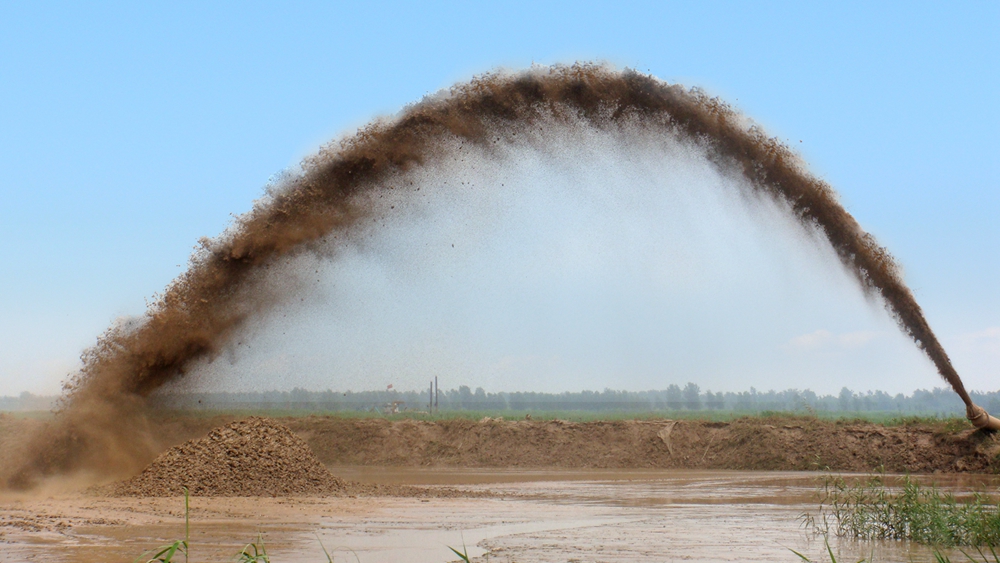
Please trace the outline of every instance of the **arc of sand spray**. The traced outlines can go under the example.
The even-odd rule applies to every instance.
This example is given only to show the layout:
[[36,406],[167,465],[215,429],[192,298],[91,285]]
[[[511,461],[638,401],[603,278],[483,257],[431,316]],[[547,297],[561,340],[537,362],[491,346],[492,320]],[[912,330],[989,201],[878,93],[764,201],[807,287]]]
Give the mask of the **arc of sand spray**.
[[636,121],[702,145],[714,165],[745,176],[753,192],[779,200],[801,223],[821,230],[843,264],[867,294],[879,297],[902,330],[922,349],[966,405],[967,416],[976,426],[1000,430],[1000,422],[973,404],[959,377],[890,256],[837,201],[832,188],[804,170],[797,157],[779,141],[769,137],[726,104],[695,89],[688,89],[628,70],[619,71],[596,65],[579,64],[512,74],[489,74],[407,108],[395,121],[377,121],[350,138],[328,146],[302,164],[305,171],[237,221],[227,234],[214,241],[205,240],[187,272],[174,281],[135,327],[111,327],[83,357],[84,367],[68,381],[57,418],[45,434],[34,441],[13,482],[26,482],[33,475],[70,470],[83,465],[108,466],[108,451],[131,451],[119,456],[122,466],[135,465],[156,454],[140,447],[144,398],[164,384],[180,378],[193,360],[213,355],[244,321],[279,301],[278,297],[246,299],[257,275],[280,257],[317,248],[330,236],[349,237],[353,226],[371,214],[362,197],[384,189],[383,181],[414,166],[432,162],[445,150],[443,141],[457,139],[485,147],[552,118],[581,120],[595,127],[623,126]]

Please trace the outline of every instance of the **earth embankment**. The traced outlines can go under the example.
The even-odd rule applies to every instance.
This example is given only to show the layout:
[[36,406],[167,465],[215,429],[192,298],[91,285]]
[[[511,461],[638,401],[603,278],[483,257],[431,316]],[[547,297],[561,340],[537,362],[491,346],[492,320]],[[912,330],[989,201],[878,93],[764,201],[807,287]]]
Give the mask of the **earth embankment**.
[[[279,417],[280,422],[305,441],[321,462],[328,466],[381,466],[503,468],[671,468],[761,470],[822,470],[864,472],[882,468],[887,472],[930,473],[1000,473],[1000,442],[996,436],[975,430],[965,422],[922,420],[893,426],[868,422],[783,416],[738,418],[727,422],[695,420],[626,420],[578,422],[555,420],[454,419],[430,421],[405,419],[395,420],[333,416]],[[233,415],[179,416],[162,419],[158,441],[164,449],[205,435],[210,429],[243,418]],[[5,434],[19,427],[41,423],[7,415],[0,422]]]
[[881,467],[890,472],[930,473],[935,472],[993,473],[1000,469],[1000,444],[990,435],[969,428],[955,429],[956,423],[928,422],[889,426],[867,422],[828,421],[810,417],[746,417],[727,422],[688,420],[634,420],[582,422],[485,419],[481,421],[463,420],[427,421],[306,417],[285,421],[292,430],[301,435],[326,465],[493,467],[628,468],[701,468],[705,469],[870,471]]

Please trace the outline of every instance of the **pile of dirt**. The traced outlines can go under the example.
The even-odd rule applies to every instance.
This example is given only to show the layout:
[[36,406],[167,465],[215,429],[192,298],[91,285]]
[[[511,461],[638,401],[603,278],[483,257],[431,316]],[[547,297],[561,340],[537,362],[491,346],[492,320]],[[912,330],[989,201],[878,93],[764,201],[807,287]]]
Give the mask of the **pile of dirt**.
[[178,495],[185,486],[193,496],[281,496],[327,494],[343,494],[346,484],[336,477],[320,462],[307,444],[285,426],[271,419],[260,417],[251,417],[210,431],[206,437],[189,441],[169,449],[159,456],[137,476],[113,485],[109,493],[114,496],[154,497]]

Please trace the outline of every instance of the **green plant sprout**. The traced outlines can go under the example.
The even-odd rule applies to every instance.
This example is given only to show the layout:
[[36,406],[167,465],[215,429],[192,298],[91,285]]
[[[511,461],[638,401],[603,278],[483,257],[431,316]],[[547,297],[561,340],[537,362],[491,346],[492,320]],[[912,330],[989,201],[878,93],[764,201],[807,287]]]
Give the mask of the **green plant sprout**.
[[270,563],[270,559],[267,553],[262,533],[258,531],[258,537],[256,542],[252,542],[246,545],[239,553],[234,556],[233,560],[239,563]]
[[[318,542],[320,545],[329,563],[334,563],[334,559],[330,552],[326,549],[323,543],[318,534],[315,534]],[[350,551],[355,557],[357,563],[361,563],[357,553],[352,549],[347,547],[339,546],[333,549],[334,554],[337,551],[342,549],[346,551]]]
[[[184,514],[185,520],[185,535],[184,540],[177,540],[173,542],[142,553],[136,558],[136,562],[143,561],[143,563],[172,563],[175,556],[179,553],[183,554],[185,563],[188,563],[189,553],[189,534],[190,530],[189,523],[189,491],[187,487],[183,487],[185,506]],[[142,559],[149,556],[149,559]]]
[[463,550],[464,551],[460,552],[453,547],[448,546],[450,550],[456,554],[463,561],[466,563],[470,563],[470,559],[467,553],[467,549],[463,542]]

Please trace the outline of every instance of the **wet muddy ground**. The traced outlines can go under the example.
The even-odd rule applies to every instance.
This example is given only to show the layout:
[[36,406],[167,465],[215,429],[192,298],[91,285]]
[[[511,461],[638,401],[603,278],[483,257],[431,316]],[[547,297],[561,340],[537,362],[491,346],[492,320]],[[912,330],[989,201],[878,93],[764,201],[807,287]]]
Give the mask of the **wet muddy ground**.
[[[336,467],[333,471],[344,478],[375,483],[446,486],[495,491],[496,498],[214,498],[191,499],[191,561],[228,561],[261,531],[273,562],[326,561],[320,542],[340,561],[432,563],[457,560],[447,546],[466,547],[470,556],[504,562],[610,561],[798,561],[792,549],[822,560],[823,540],[803,530],[799,515],[816,507],[817,473],[683,470],[497,470]],[[133,561],[142,551],[183,536],[183,498],[141,499],[101,498],[79,493],[53,493],[49,498],[0,497],[0,561],[80,562],[85,561]],[[876,561],[934,561],[928,548],[902,543],[865,543],[831,539],[839,560],[855,561],[874,552]],[[961,489],[997,486],[992,477],[964,475],[935,477],[936,484]]]

